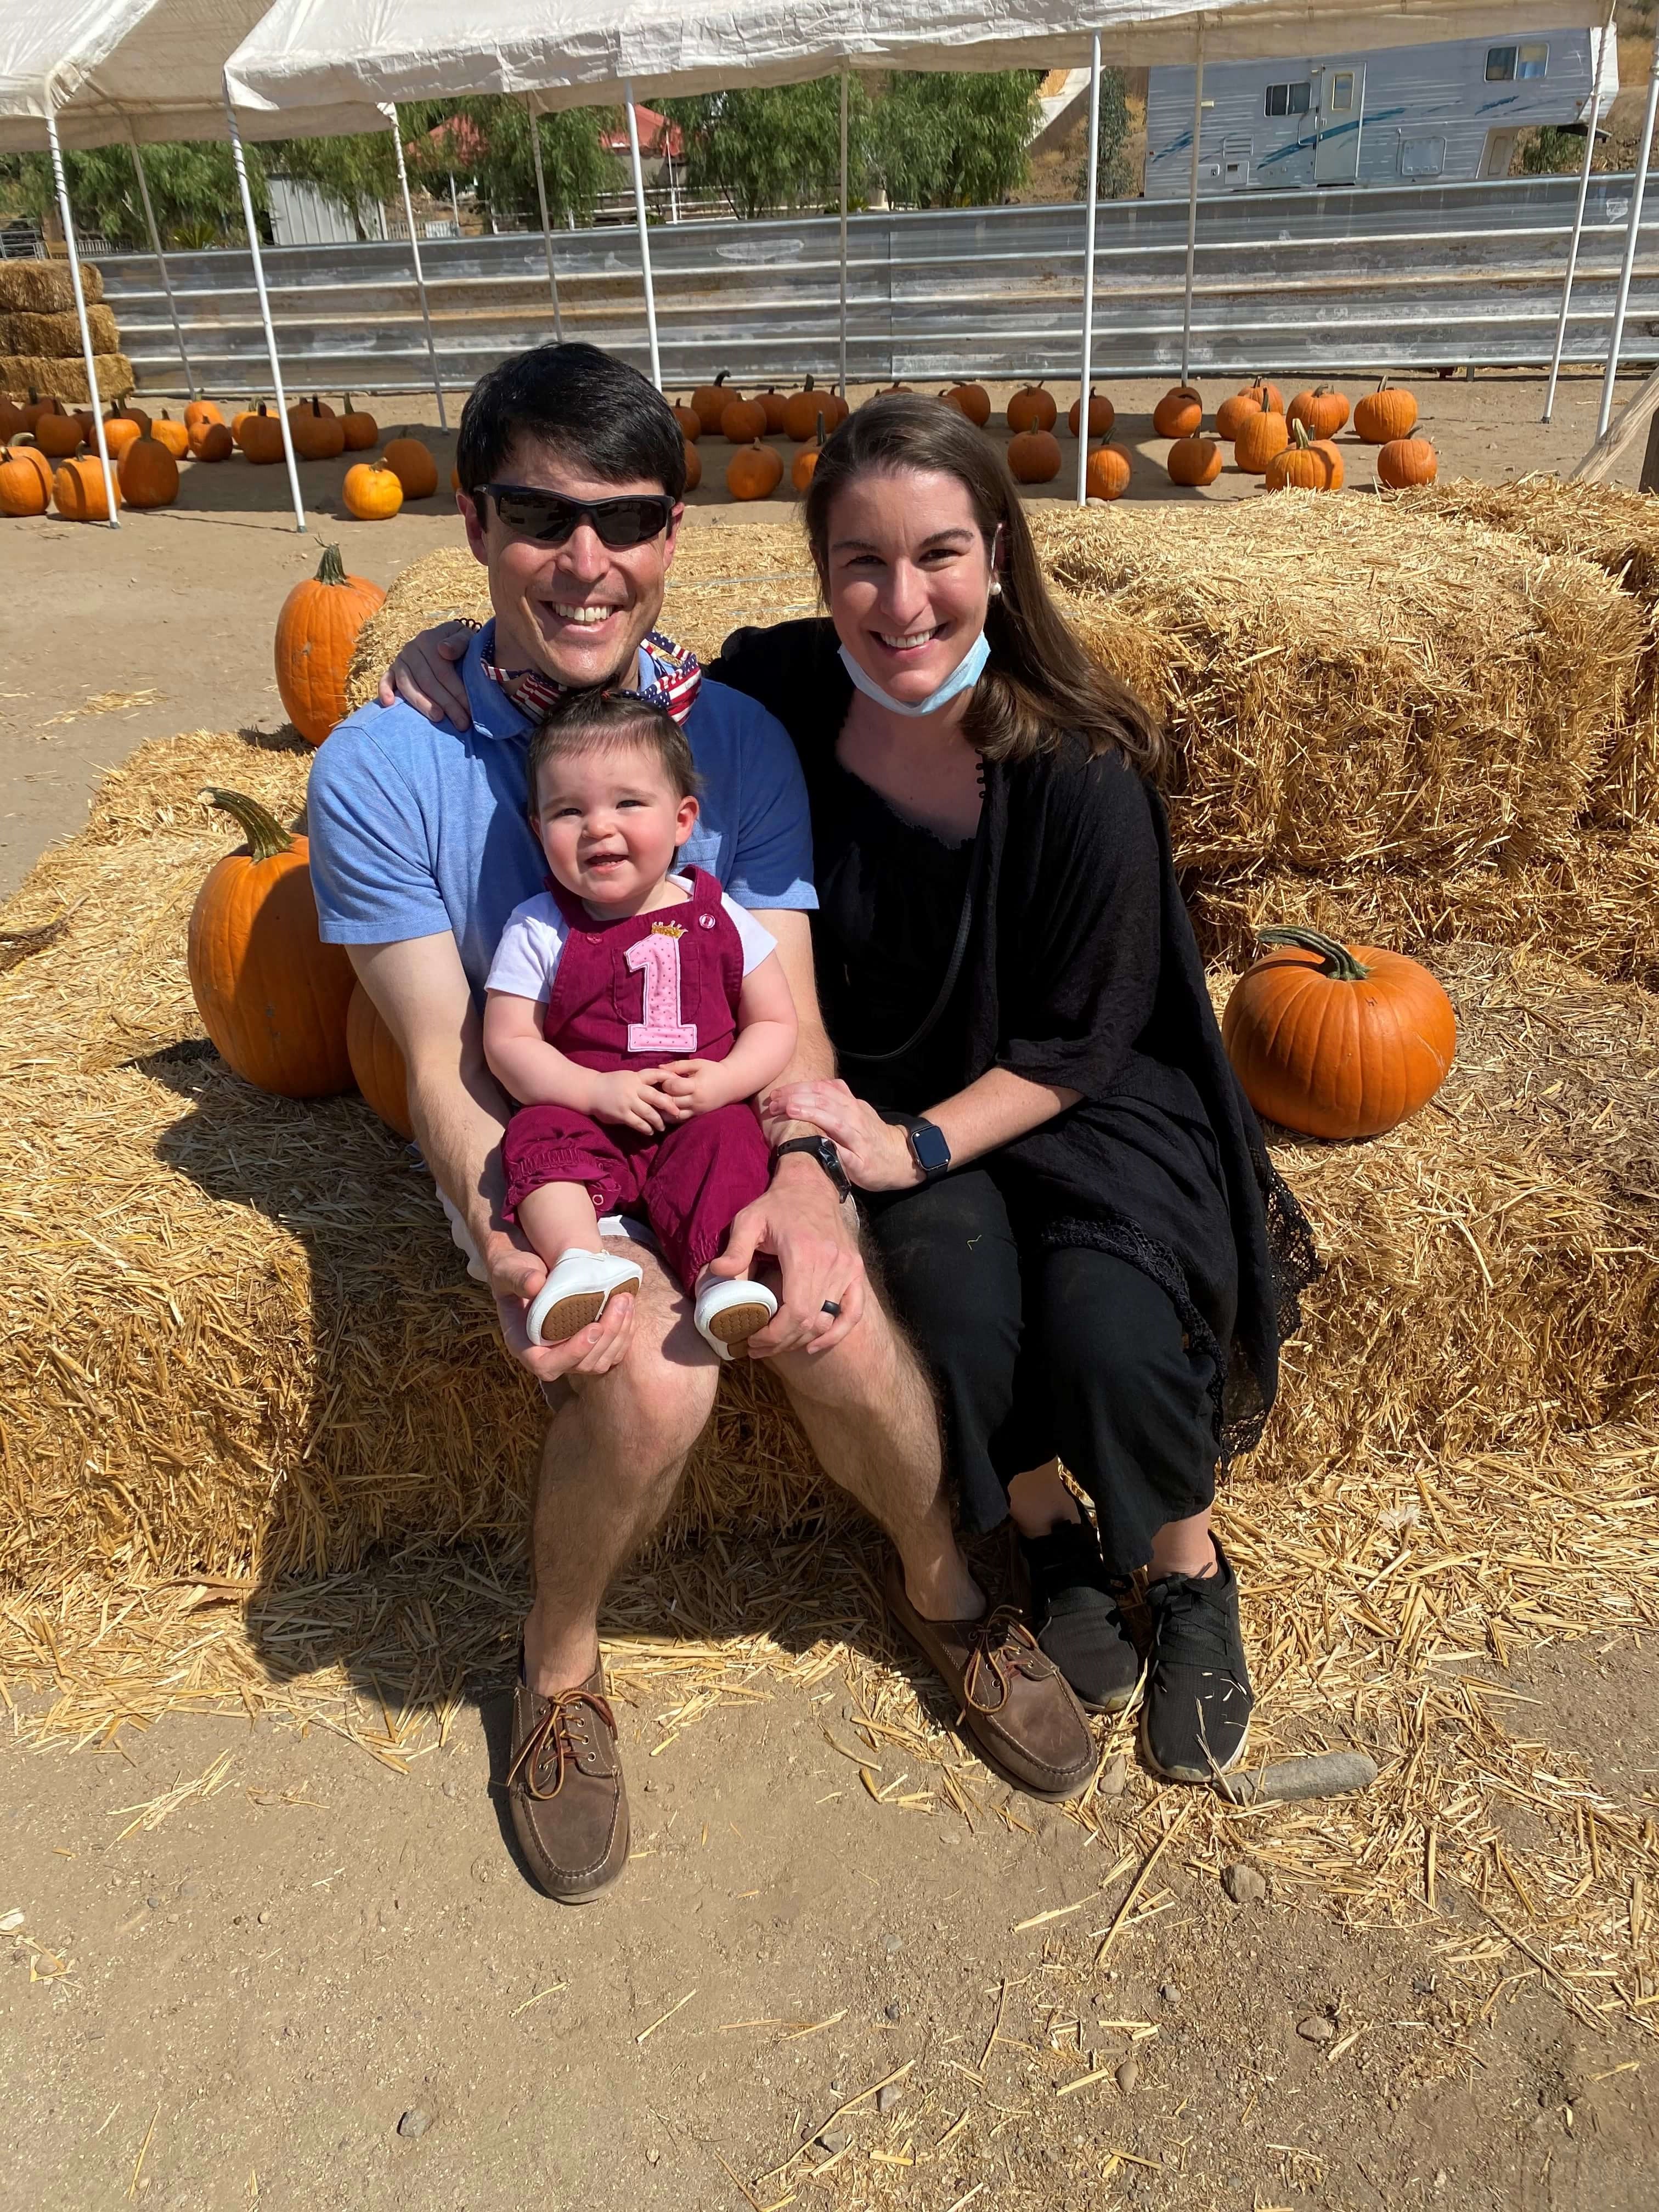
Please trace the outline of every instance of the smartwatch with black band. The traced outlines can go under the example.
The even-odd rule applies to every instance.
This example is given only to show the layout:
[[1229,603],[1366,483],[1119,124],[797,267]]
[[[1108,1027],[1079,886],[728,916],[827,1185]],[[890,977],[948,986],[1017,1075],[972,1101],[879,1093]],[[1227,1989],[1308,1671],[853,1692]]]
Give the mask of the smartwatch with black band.
[[945,1176],[951,1164],[951,1154],[947,1139],[937,1125],[924,1118],[890,1110],[880,1117],[888,1123],[902,1127],[906,1132],[911,1154],[926,1183],[931,1184]]
[[776,1146],[773,1157],[775,1162],[790,1153],[805,1153],[816,1159],[829,1178],[841,1200],[853,1196],[853,1189],[842,1163],[837,1148],[829,1138],[819,1135],[798,1137],[786,1140]]

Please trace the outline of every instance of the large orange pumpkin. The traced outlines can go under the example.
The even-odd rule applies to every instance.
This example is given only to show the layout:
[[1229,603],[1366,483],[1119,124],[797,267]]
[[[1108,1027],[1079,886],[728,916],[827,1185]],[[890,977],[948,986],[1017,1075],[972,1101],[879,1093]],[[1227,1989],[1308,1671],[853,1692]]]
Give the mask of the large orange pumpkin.
[[126,417],[112,415],[106,418],[103,426],[106,447],[112,464],[118,464],[130,447],[137,441],[143,434],[137,423]]
[[152,441],[162,446],[176,461],[185,458],[191,450],[191,434],[185,423],[174,422],[164,410],[161,416],[152,422],[149,435]]
[[318,745],[346,714],[345,685],[350,659],[363,623],[381,605],[386,594],[377,583],[345,573],[337,545],[324,546],[316,577],[297,582],[284,600],[276,624],[275,645],[276,675],[282,702],[301,737]]
[[139,438],[128,447],[117,469],[117,480],[122,501],[136,508],[153,508],[169,506],[176,501],[179,487],[179,465],[169,448],[153,436]]
[[[314,396],[306,404],[289,411],[290,429],[297,457],[304,461],[329,460],[338,458],[345,447],[345,432],[339,418]],[[432,489],[435,489],[435,465]]]
[[1353,422],[1356,434],[1365,443],[1380,445],[1408,436],[1418,421],[1418,402],[1410,392],[1393,386],[1385,378],[1375,392],[1364,397],[1354,408]]
[[27,517],[46,514],[50,499],[51,478],[43,458],[30,447],[0,446],[0,517]]
[[1167,469],[1171,482],[1182,486],[1200,487],[1213,482],[1220,473],[1222,464],[1221,446],[1216,439],[1195,435],[1172,441],[1167,459]]
[[1090,454],[1085,471],[1085,497],[1111,501],[1122,495],[1131,481],[1133,463],[1129,451],[1120,443],[1103,443]]
[[344,410],[340,417],[344,451],[366,451],[371,449],[379,443],[379,427],[376,419],[368,411],[353,409],[349,392],[343,395]]
[[230,458],[234,449],[232,432],[222,422],[199,421],[189,431],[189,452],[195,460],[210,464],[220,463]]
[[320,942],[306,838],[289,835],[259,803],[235,793],[214,788],[202,794],[206,803],[231,815],[246,835],[247,846],[218,861],[204,883],[190,918],[186,967],[198,1011],[212,1042],[235,1073],[263,1090],[295,1099],[329,1096],[353,1087],[346,1038],[347,1011],[356,977],[343,948]]
[[705,432],[711,433],[718,427],[724,409],[732,400],[744,396],[737,387],[726,386],[728,371],[719,372],[712,384],[696,388],[690,404],[698,416]]
[[[1091,389],[1089,395],[1088,415],[1088,436],[1103,438],[1109,435],[1115,422],[1115,409],[1109,398]],[[1071,435],[1077,437],[1081,414],[1080,398],[1073,402],[1067,414],[1067,425]]]
[[1016,481],[1024,483],[1040,483],[1052,481],[1059,473],[1063,462],[1059,442],[1049,428],[1021,430],[1010,439],[1006,453],[1007,465]]
[[764,416],[766,434],[782,434],[785,430],[788,395],[778,392],[775,386],[769,386],[765,391],[756,395],[754,403],[761,407]]
[[83,441],[82,426],[76,417],[59,412],[44,412],[38,416],[33,428],[33,437],[38,448],[51,459],[66,459],[78,452]]
[[346,1018],[346,1044],[351,1071],[362,1097],[383,1122],[405,1139],[414,1139],[413,1120],[408,1106],[406,1064],[398,1046],[368,992],[359,981],[350,994]]
[[404,502],[403,484],[394,471],[381,462],[356,464],[346,471],[342,488],[343,501],[349,513],[356,520],[389,520],[399,512]]
[[1329,441],[1312,441],[1304,424],[1299,422],[1291,426],[1292,441],[1270,461],[1265,473],[1266,489],[1272,490],[1292,488],[1321,492],[1340,490],[1344,480],[1344,465],[1339,449]]
[[142,434],[149,435],[151,431],[151,418],[146,411],[135,404],[129,394],[114,411],[118,418],[130,420],[137,423]]
[[1259,933],[1267,954],[1244,973],[1229,999],[1222,1024],[1225,1048],[1248,1097],[1259,1114],[1289,1128],[1325,1139],[1354,1139],[1382,1133],[1418,1110],[1439,1087],[1455,1056],[1455,1018],[1445,992],[1426,969],[1403,955],[1369,946],[1347,947],[1319,932],[1280,927]]
[[1315,439],[1333,439],[1349,421],[1350,404],[1346,395],[1333,386],[1322,384],[1296,394],[1286,411],[1288,422],[1302,422]]
[[42,416],[49,414],[60,414],[64,411],[59,402],[52,397],[42,398],[31,387],[28,399],[22,410],[24,420],[23,427],[32,434],[36,428]]
[[684,490],[689,493],[699,489],[702,477],[702,464],[697,447],[683,434],[683,446],[685,459],[685,479]]
[[1009,429],[1015,436],[1028,433],[1051,433],[1057,417],[1057,405],[1051,393],[1041,383],[1018,390],[1008,402],[1006,416]]
[[1161,437],[1174,439],[1194,435],[1201,427],[1203,416],[1202,397],[1194,386],[1184,385],[1170,389],[1158,401],[1153,411],[1153,429]]
[[[100,459],[96,455],[65,461],[53,476],[53,497],[58,514],[66,519],[87,521],[108,520],[109,511],[105,476]],[[116,506],[123,504],[118,475],[112,471]]]
[[844,403],[832,390],[817,388],[810,373],[805,379],[802,389],[790,396],[786,403],[784,427],[787,435],[796,443],[805,443],[815,436],[819,415],[823,416],[827,431],[832,433],[849,410]]
[[1243,387],[1218,407],[1215,417],[1216,434],[1230,443],[1235,439],[1239,423],[1249,415],[1266,410],[1279,413],[1285,412],[1282,396],[1275,386],[1259,380]]
[[688,444],[695,444],[702,434],[702,421],[692,407],[684,402],[674,402],[672,410],[679,426],[684,438]]
[[190,400],[184,410],[183,420],[187,434],[198,427],[224,423],[224,416],[216,404],[204,398]]
[[1377,451],[1375,477],[1379,484],[1392,489],[1433,483],[1437,476],[1437,458],[1431,442],[1425,437],[1413,436],[1389,441]]
[[945,399],[976,427],[984,428],[989,422],[991,403],[988,392],[981,384],[969,381],[955,384],[945,394]]
[[435,459],[428,447],[420,440],[407,434],[392,439],[386,444],[382,455],[382,464],[398,477],[405,499],[419,499],[435,494],[438,481]]
[[27,427],[24,409],[5,394],[0,392],[0,444],[8,442]]
[[262,401],[256,413],[243,418],[238,438],[246,459],[252,465],[269,465],[281,462],[285,457],[282,425]]
[[820,410],[817,424],[817,441],[816,445],[805,447],[794,457],[791,472],[791,480],[795,490],[804,495],[810,487],[825,440],[825,425],[823,414]]
[[769,428],[766,412],[759,401],[738,398],[729,401],[719,418],[720,434],[733,445],[745,445],[765,435]]
[[1233,439],[1235,465],[1244,473],[1264,476],[1271,463],[1291,443],[1290,430],[1283,414],[1259,407],[1239,420]]
[[726,477],[727,490],[734,499],[745,501],[768,498],[781,484],[783,471],[781,458],[775,449],[757,443],[740,447],[726,466]]

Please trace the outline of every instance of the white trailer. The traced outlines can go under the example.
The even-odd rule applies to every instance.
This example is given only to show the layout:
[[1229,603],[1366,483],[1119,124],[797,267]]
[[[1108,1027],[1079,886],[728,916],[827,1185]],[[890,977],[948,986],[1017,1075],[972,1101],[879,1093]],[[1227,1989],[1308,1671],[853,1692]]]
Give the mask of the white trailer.
[[[1522,128],[1588,124],[1601,32],[1581,28],[1540,35],[1431,42],[1359,55],[1213,63],[1205,68],[1203,120],[1199,149],[1199,191],[1206,196],[1247,191],[1468,181],[1507,176]],[[1148,198],[1186,198],[1190,188],[1194,70],[1170,67],[1149,71],[1145,192]],[[1597,121],[1603,119],[1618,88],[1616,37],[1612,32]]]

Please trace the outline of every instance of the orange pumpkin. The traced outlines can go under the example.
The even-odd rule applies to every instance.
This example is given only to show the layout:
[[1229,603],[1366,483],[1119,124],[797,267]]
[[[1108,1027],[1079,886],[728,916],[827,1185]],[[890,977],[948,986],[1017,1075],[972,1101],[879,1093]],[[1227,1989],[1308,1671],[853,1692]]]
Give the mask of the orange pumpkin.
[[130,447],[139,440],[143,434],[137,424],[128,418],[112,416],[106,418],[103,427],[106,447],[112,463],[118,463]]
[[1283,415],[1258,406],[1240,419],[1234,434],[1234,459],[1238,468],[1247,474],[1264,475],[1272,461],[1290,444],[1290,430]]
[[702,422],[694,408],[682,402],[675,402],[672,410],[679,426],[684,438],[689,444],[695,444],[702,434]]
[[1379,1134],[1415,1113],[1438,1089],[1455,1057],[1456,1030],[1454,1011],[1442,987],[1421,964],[1393,951],[1366,946],[1348,947],[1315,930],[1280,927],[1259,933],[1268,956],[1255,963],[1234,988],[1223,1017],[1223,1040],[1243,1087],[1257,1113],[1289,1128],[1321,1138],[1349,1139]]
[[1291,488],[1316,491],[1334,491],[1340,489],[1344,480],[1344,466],[1339,449],[1330,441],[1310,440],[1306,426],[1299,421],[1292,428],[1292,441],[1270,461],[1265,472],[1267,489],[1273,490]]
[[766,434],[782,434],[785,430],[788,395],[779,393],[775,387],[769,386],[763,392],[755,395],[755,403],[760,406],[764,416]]
[[0,445],[8,442],[27,427],[24,409],[3,393],[0,393]]
[[436,461],[429,448],[421,441],[406,434],[387,442],[382,456],[383,465],[397,475],[405,499],[420,499],[435,493],[438,483]]
[[43,459],[33,448],[0,447],[0,517],[27,517],[46,514],[50,500],[51,478]]
[[1408,436],[1417,423],[1419,410],[1414,396],[1407,391],[1393,386],[1385,378],[1374,392],[1367,395],[1354,407],[1353,420],[1355,433],[1364,442],[1378,446]]
[[1315,440],[1333,438],[1348,423],[1351,406],[1346,395],[1333,386],[1323,384],[1296,394],[1286,411],[1289,423],[1303,422]]
[[190,919],[186,951],[187,969],[196,1004],[210,1039],[233,1072],[265,1091],[295,1098],[325,1097],[350,1089],[353,1079],[346,1039],[348,1006],[356,980],[344,949],[320,942],[306,839],[286,832],[262,805],[241,794],[215,788],[202,794],[206,803],[233,816],[247,839],[246,848],[219,860],[203,884]]
[[702,477],[702,463],[696,447],[682,436],[685,460],[686,474],[684,489],[688,492],[695,491],[700,486]]
[[1380,485],[1395,489],[1434,483],[1437,475],[1437,457],[1431,442],[1425,437],[1413,436],[1389,441],[1377,451],[1375,477]]
[[804,495],[810,487],[825,440],[824,414],[820,410],[817,423],[817,441],[816,445],[805,447],[795,456],[791,473],[793,489]]
[[252,465],[268,465],[281,462],[285,456],[282,424],[262,401],[256,412],[242,421],[240,441],[246,457]]
[[237,410],[232,416],[230,425],[233,439],[239,450],[243,448],[245,427],[255,418],[258,410],[254,405],[246,409]]
[[1170,389],[1158,401],[1153,411],[1153,427],[1158,436],[1172,439],[1192,436],[1200,429],[1204,415],[1201,396],[1195,387],[1184,385]]
[[1244,387],[1223,403],[1216,410],[1215,425],[1217,434],[1230,443],[1235,439],[1239,423],[1249,416],[1263,410],[1282,414],[1285,410],[1282,396],[1275,386],[1263,381],[1257,381]]
[[199,462],[217,463],[228,459],[234,450],[232,432],[222,422],[203,421],[192,427],[189,434],[189,447],[191,457]]
[[59,412],[41,412],[34,423],[33,436],[37,447],[50,459],[66,459],[78,452],[82,443],[82,426],[76,417]]
[[724,370],[718,373],[713,383],[695,389],[690,404],[706,431],[711,432],[717,428],[725,406],[735,398],[741,398],[744,395],[736,386],[727,386],[726,379],[729,373]]
[[184,410],[183,420],[187,434],[198,427],[223,424],[223,415],[215,404],[205,399],[193,399],[187,404]]
[[322,402],[313,394],[309,399],[296,400],[289,410],[290,423],[296,422],[303,414],[310,413],[334,419],[335,410],[326,403]]
[[756,443],[741,447],[733,455],[726,470],[726,489],[734,499],[747,501],[769,497],[782,481],[782,460],[775,449]]
[[757,400],[738,398],[728,402],[719,419],[720,434],[733,445],[746,445],[765,435],[768,427],[765,410]]
[[136,508],[153,508],[169,506],[176,501],[179,486],[179,463],[169,448],[153,436],[139,438],[128,447],[117,470],[118,486],[123,502]]
[[54,398],[40,398],[31,387],[29,398],[23,409],[24,428],[31,433],[34,431],[41,416],[47,414],[60,414],[64,411],[59,402]]
[[149,436],[152,427],[151,418],[146,411],[134,404],[130,395],[126,395],[119,407],[113,411],[118,419],[130,420],[137,423],[142,434]]
[[801,390],[791,395],[786,402],[784,428],[787,435],[796,443],[805,443],[814,437],[819,416],[823,416],[830,429],[833,430],[841,416],[835,411],[838,404],[833,393],[816,389],[811,374],[806,375]]
[[385,1124],[406,1140],[412,1140],[415,1130],[408,1103],[406,1064],[394,1037],[367,991],[357,982],[349,999],[346,1020],[346,1047],[352,1074],[366,1103]]
[[296,583],[283,604],[276,629],[275,660],[277,687],[285,710],[302,737],[314,745],[319,744],[347,713],[345,687],[350,659],[363,623],[384,602],[386,592],[372,581],[345,573],[337,545],[324,546],[316,577]]
[[1052,396],[1041,383],[1018,390],[1008,402],[1006,416],[1009,429],[1015,436],[1027,433],[1046,434],[1052,431],[1057,417],[1057,405]]
[[[345,447],[344,427],[331,410],[325,414],[322,404],[314,395],[306,405],[290,411],[290,429],[297,457],[303,461],[331,460],[338,458]],[[435,467],[432,489],[435,489]]]
[[376,463],[357,463],[347,471],[341,490],[343,502],[351,516],[366,520],[390,519],[400,511],[404,497],[402,481],[395,471],[383,460]]
[[976,427],[984,428],[988,422],[991,412],[991,401],[986,388],[977,382],[965,381],[952,386],[945,394],[945,399]]
[[1089,455],[1085,473],[1085,497],[1110,501],[1123,495],[1132,478],[1132,458],[1127,449],[1121,444],[1103,444]]
[[[101,460],[94,456],[65,461],[53,476],[53,497],[58,514],[65,519],[86,521],[108,520],[110,513]],[[113,485],[117,507],[123,504],[118,475]]]
[[349,393],[343,394],[344,409],[340,419],[344,451],[368,451],[378,444],[380,433],[377,421],[370,413],[353,409]]
[[151,440],[163,446],[175,460],[185,458],[190,450],[190,433],[185,423],[173,422],[165,409],[161,417],[153,422],[149,434]]
[[[1115,420],[1115,407],[1108,397],[1091,388],[1088,411],[1088,434],[1091,437],[1107,437],[1114,427]],[[1080,399],[1073,401],[1067,414],[1068,430],[1073,437],[1078,436],[1081,410]]]
[[1214,482],[1222,470],[1221,444],[1215,439],[1195,435],[1173,441],[1167,458],[1168,474],[1172,483],[1187,487],[1201,487]]
[[1052,481],[1059,473],[1063,461],[1059,441],[1047,428],[1021,431],[1010,439],[1007,449],[1007,465],[1018,483],[1040,483]]

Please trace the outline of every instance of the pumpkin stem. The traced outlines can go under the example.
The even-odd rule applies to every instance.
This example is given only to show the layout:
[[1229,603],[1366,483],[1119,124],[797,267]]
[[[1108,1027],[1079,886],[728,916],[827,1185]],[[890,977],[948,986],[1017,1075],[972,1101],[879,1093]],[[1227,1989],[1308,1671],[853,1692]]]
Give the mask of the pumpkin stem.
[[821,450],[825,441],[825,423],[823,410],[818,410],[817,416],[817,446]]
[[343,586],[347,580],[339,546],[336,544],[323,546],[316,579],[319,583]]
[[1303,421],[1298,417],[1291,426],[1297,446],[1303,450],[1310,450],[1313,442]]
[[293,838],[259,802],[244,794],[220,787],[209,787],[198,795],[203,804],[229,814],[242,830],[247,841],[251,857],[256,863],[278,857],[292,848]]
[[1347,983],[1366,980],[1370,971],[1339,941],[1319,931],[1298,926],[1282,926],[1263,928],[1257,933],[1259,945],[1266,950],[1285,945],[1322,954],[1326,975]]

